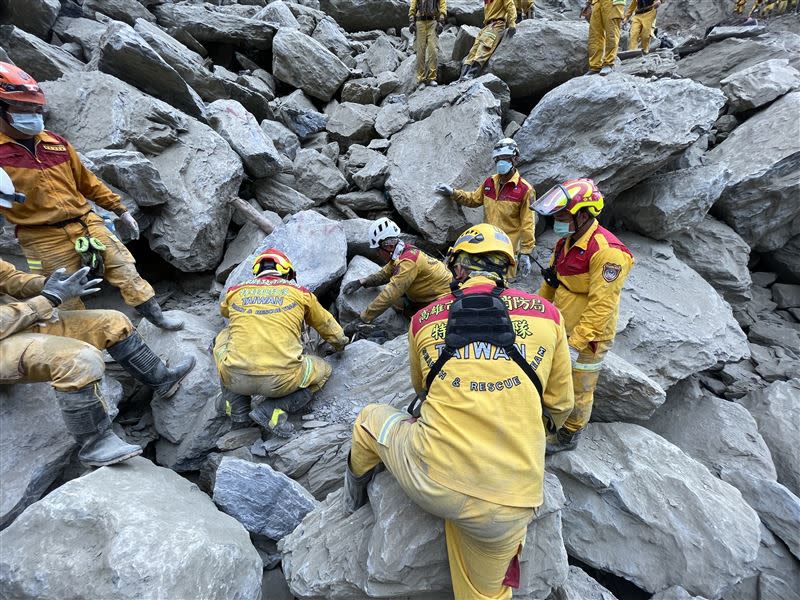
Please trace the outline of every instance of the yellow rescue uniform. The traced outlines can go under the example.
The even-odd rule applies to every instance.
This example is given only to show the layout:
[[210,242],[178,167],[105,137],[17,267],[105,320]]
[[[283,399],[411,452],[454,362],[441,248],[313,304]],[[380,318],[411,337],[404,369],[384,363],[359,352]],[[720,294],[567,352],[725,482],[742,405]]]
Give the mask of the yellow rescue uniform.
[[517,13],[527,14],[527,13],[534,5],[534,0],[515,0],[515,5]]
[[598,72],[604,66],[613,67],[617,56],[624,10],[625,6],[625,0],[592,0],[592,12],[590,17],[588,46],[589,58],[589,68]]
[[416,26],[415,41],[416,65],[417,82],[426,82],[435,81],[437,77],[438,57],[438,38],[436,32],[437,21],[445,19],[447,13],[446,0],[411,0],[409,11],[409,20],[414,20]]
[[579,351],[579,359],[573,367],[573,381],[575,393],[575,409],[565,425],[567,431],[575,432],[585,427],[590,418],[594,392],[604,356],[611,347],[615,334],[619,311],[621,292],[626,278],[634,263],[633,256],[621,241],[595,221],[579,239],[562,238],[557,242],[550,264],[555,266],[560,285],[554,288],[543,282],[538,294],[554,302],[564,316],[570,346]]
[[368,324],[392,306],[400,307],[402,299],[405,295],[411,305],[416,305],[415,311],[449,292],[452,275],[442,262],[433,258],[411,245],[406,245],[399,257],[391,261],[379,271],[365,278],[363,286],[367,288],[386,285],[375,300],[362,312],[361,319]]
[[[517,333],[516,344],[523,357],[535,368],[545,391],[541,399],[531,381],[503,350],[485,343],[472,343],[447,362],[429,390],[424,390],[428,371],[442,349],[452,295],[441,298],[417,313],[412,320],[409,336],[409,353],[412,383],[419,394],[428,393],[417,421],[387,405],[369,405],[361,412],[354,426],[350,467],[358,477],[382,461],[412,499],[428,512],[444,518],[451,575],[456,599],[510,599],[513,568],[535,508],[543,502],[545,430],[542,405],[546,406],[555,426],[560,427],[573,408],[567,339],[562,317],[552,304],[539,297],[509,288],[502,295]],[[490,292],[495,284],[486,277],[475,277],[462,286],[465,294]]]
[[312,392],[320,389],[330,376],[331,369],[327,362],[318,357],[305,355],[301,340],[303,323],[307,322],[328,342],[340,350],[348,341],[341,327],[330,313],[324,309],[311,291],[295,283],[276,276],[265,275],[248,280],[227,290],[221,305],[221,315],[229,319],[229,324],[217,337],[214,350],[215,359],[223,384],[236,393],[250,395],[257,393],[272,398],[284,396],[300,388],[309,388]]
[[479,33],[470,51],[464,60],[463,64],[478,64],[482,67],[486,64],[500,42],[505,29],[515,27],[517,12],[515,0],[484,0],[484,26]]
[[657,9],[654,4],[655,0],[632,0],[625,13],[625,20],[629,20],[633,14],[628,49],[633,50],[637,49],[641,43],[642,53],[648,53],[651,39],[656,19]]

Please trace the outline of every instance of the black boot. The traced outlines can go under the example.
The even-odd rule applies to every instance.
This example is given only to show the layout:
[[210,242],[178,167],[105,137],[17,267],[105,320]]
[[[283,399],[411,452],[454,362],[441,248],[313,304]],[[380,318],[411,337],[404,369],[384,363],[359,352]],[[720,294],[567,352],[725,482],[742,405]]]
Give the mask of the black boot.
[[355,476],[350,467],[350,454],[348,454],[342,496],[342,503],[345,514],[351,514],[363,506],[368,502],[367,487],[377,471],[375,468],[371,469],[366,473],[359,477]]
[[129,373],[137,380],[153,388],[157,398],[166,399],[171,397],[177,390],[181,381],[195,366],[196,360],[194,356],[189,356],[173,368],[168,368],[165,364],[144,341],[138,332],[134,331],[128,338],[107,349],[110,355]]
[[165,330],[174,331],[182,329],[184,325],[183,321],[175,317],[171,317],[165,316],[155,298],[154,297],[135,307],[135,309],[144,318],[158,327]]
[[264,428],[268,430],[278,437],[289,438],[294,434],[294,426],[288,422],[288,413],[297,413],[309,404],[313,398],[313,393],[306,388],[301,388],[281,398],[265,399],[257,408],[250,412],[250,418]]
[[546,442],[546,455],[550,455],[556,453],[576,449],[579,439],[582,435],[584,430],[582,429],[575,432],[570,432],[561,427],[555,435],[555,440]]
[[481,65],[477,63],[473,63],[469,65],[469,68],[462,79],[466,80],[470,80],[476,78],[480,73],[482,69]]
[[81,446],[77,457],[83,464],[89,466],[106,466],[127,460],[142,453],[142,448],[137,445],[129,444],[121,439],[112,431],[110,419],[101,400],[99,384],[95,383],[75,392],[60,392],[56,393],[64,421],[69,432]]
[[249,416],[251,409],[251,400],[249,396],[234,393],[222,386],[222,392],[218,395],[216,407],[219,415],[227,415],[231,420],[231,430],[248,428],[254,425],[253,421]]
[[471,63],[463,63],[462,66],[459,81],[463,81],[464,80],[466,75],[469,71],[471,67]]

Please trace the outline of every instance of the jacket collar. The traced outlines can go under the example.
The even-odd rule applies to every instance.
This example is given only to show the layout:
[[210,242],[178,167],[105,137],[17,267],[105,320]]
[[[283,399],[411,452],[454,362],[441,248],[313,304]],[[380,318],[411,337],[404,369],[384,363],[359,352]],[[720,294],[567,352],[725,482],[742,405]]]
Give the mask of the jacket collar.
[[[519,183],[521,177],[519,169],[515,169],[514,173],[506,184],[512,183],[515,188]],[[499,184],[501,175],[496,173],[493,177],[495,182],[495,187],[500,187]]]
[[589,242],[592,238],[594,234],[599,226],[599,222],[595,219],[593,224],[583,234],[578,240],[573,241],[570,248],[577,247],[585,251],[587,249]]
[[[36,143],[42,142],[54,144],[62,143],[58,139],[54,137],[51,133],[46,130],[41,133],[35,136]],[[0,132],[0,144],[13,143],[20,144],[20,142],[3,133]]]

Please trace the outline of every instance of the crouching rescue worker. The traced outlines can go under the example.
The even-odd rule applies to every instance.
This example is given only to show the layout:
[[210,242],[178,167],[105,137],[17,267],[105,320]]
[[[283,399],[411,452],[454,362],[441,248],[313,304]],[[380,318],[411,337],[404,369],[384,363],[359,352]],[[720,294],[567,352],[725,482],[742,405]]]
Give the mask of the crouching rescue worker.
[[514,0],[484,0],[484,18],[483,27],[476,38],[471,49],[462,64],[460,80],[475,78],[479,75],[504,37],[511,39],[516,32],[517,8]]
[[[37,82],[16,66],[0,61],[0,166],[6,170],[18,191],[26,196],[26,201],[0,210],[0,214],[16,226],[16,236],[25,254],[31,272],[48,275],[60,267],[71,273],[83,266],[90,266],[92,276],[103,278],[119,289],[125,302],[158,327],[169,330],[181,329],[183,323],[176,318],[163,315],[152,286],[138,274],[133,256],[92,209],[87,199],[118,215],[135,240],[139,235],[139,225],[117,196],[84,166],[73,147],[64,138],[44,129],[43,112],[45,97]],[[84,308],[82,302],[76,297],[68,306],[72,309]]]
[[535,295],[505,287],[506,275],[516,258],[508,235],[490,224],[478,224],[463,233],[451,249],[446,262],[456,281],[454,292],[430,304],[413,317],[409,335],[411,379],[419,397],[409,409],[417,418],[383,403],[365,406],[355,421],[343,496],[346,512],[355,510],[367,502],[366,488],[380,462],[384,464],[412,500],[423,509],[444,519],[447,549],[455,599],[508,599],[519,582],[519,559],[529,522],[543,501],[545,428],[559,427],[574,407],[566,333],[560,313],[551,303]]
[[[227,289],[221,305],[221,315],[229,319],[229,325],[219,333],[215,341],[214,354],[222,385],[219,409],[228,412],[234,428],[249,427],[255,422],[280,437],[291,437],[294,429],[286,414],[299,411],[313,399],[313,394],[322,388],[332,373],[330,365],[321,358],[304,353],[301,337],[305,321],[337,350],[342,350],[348,341],[342,329],[331,314],[323,308],[312,292],[296,283],[296,274],[290,259],[280,250],[269,249],[256,256],[252,267],[253,277]],[[251,412],[250,395],[261,395],[268,398]]]
[[[511,138],[503,138],[497,142],[491,155],[496,165],[497,173],[488,177],[475,191],[454,190],[452,186],[442,183],[436,186],[435,191],[461,205],[469,207],[484,207],[484,222],[497,226],[509,236],[517,256],[520,278],[530,275],[531,267],[530,254],[535,247],[534,218],[530,205],[535,196],[535,191],[529,182],[522,178],[516,167],[519,161],[520,155],[517,143]],[[513,265],[508,277],[514,279],[517,274],[517,267]]]
[[409,317],[432,301],[449,293],[452,276],[443,263],[400,239],[401,231],[395,223],[387,218],[380,218],[370,225],[370,248],[377,249],[379,258],[388,264],[379,271],[367,277],[349,282],[343,288],[343,293],[350,294],[362,287],[369,288],[385,285],[384,289],[362,313],[359,318],[365,323],[370,323],[392,306]]
[[542,272],[544,279],[538,294],[553,302],[563,315],[569,340],[575,401],[575,407],[565,424],[550,441],[547,448],[549,453],[575,448],[580,435],[588,423],[591,415],[594,394],[604,357],[612,345],[615,334],[622,289],[627,276],[634,263],[633,255],[621,241],[598,223],[596,219],[604,207],[604,197],[591,179],[572,179],[554,187],[533,204],[533,208],[541,215],[554,217],[554,231],[560,237],[555,246],[549,267]]
[[414,49],[416,54],[416,72],[417,82],[421,88],[426,85],[437,86],[438,50],[438,35],[443,31],[445,18],[447,13],[446,0],[411,0],[409,10],[409,25],[411,33],[415,35]]

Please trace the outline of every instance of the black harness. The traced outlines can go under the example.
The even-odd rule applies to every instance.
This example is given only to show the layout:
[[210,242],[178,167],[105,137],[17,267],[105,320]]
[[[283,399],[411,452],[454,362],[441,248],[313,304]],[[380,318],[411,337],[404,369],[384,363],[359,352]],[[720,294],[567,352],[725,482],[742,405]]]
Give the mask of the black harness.
[[[465,294],[459,289],[454,290],[455,299],[450,308],[445,337],[445,347],[431,367],[426,380],[426,388],[429,390],[447,361],[456,355],[457,351],[475,342],[484,342],[503,349],[509,358],[517,364],[531,381],[539,394],[540,400],[543,400],[543,386],[533,367],[526,361],[514,344],[516,336],[507,307],[500,297],[505,288],[497,285],[490,293]],[[425,399],[417,396],[409,406],[408,411],[412,416],[419,417],[421,406]],[[543,406],[543,414],[549,418],[549,414]]]

